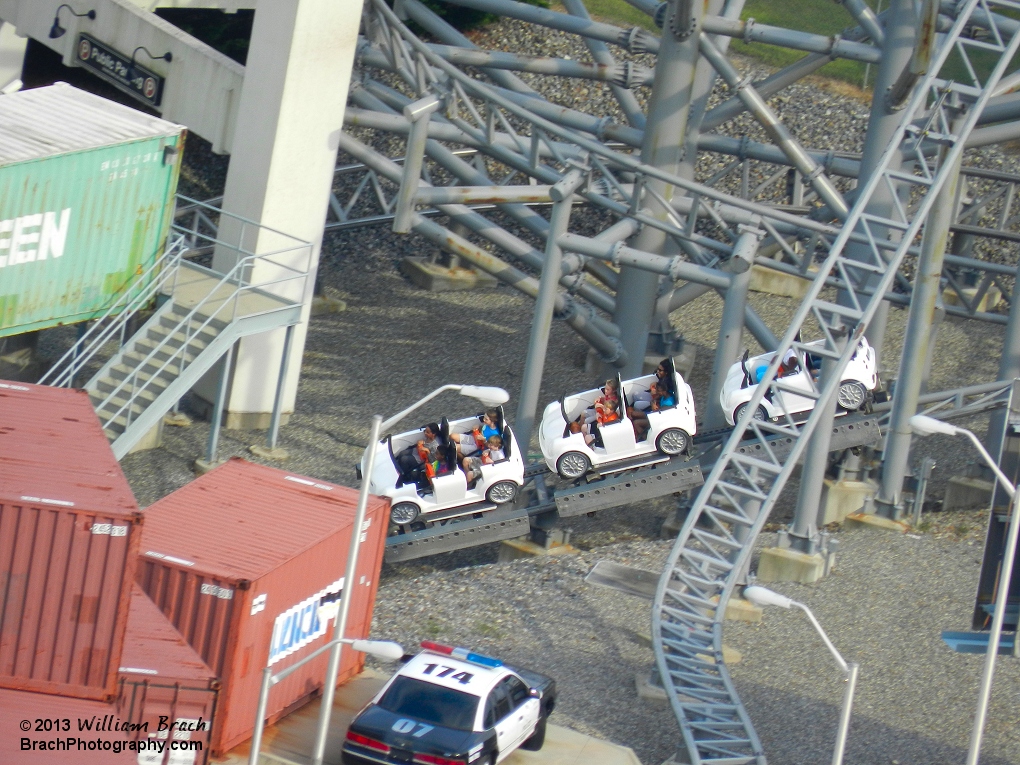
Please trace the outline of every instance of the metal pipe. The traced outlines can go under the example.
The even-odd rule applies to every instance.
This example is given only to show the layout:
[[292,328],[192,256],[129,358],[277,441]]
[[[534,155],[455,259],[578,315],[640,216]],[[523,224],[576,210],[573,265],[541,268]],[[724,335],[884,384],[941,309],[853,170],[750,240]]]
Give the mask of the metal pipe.
[[336,641],[330,653],[321,702],[320,715],[312,752],[312,765],[322,765],[333,704],[343,645],[340,640],[344,638],[350,605],[354,592],[358,558],[369,495],[369,478],[372,474],[382,421],[381,415],[374,415],[371,422],[368,444],[364,453],[365,464],[354,522],[352,528],[338,614],[334,624],[333,640]]
[[877,512],[895,521],[903,511],[901,500],[903,480],[908,468],[913,431],[909,421],[917,412],[924,367],[928,354],[936,302],[939,296],[943,262],[949,234],[949,224],[958,203],[959,158],[949,178],[939,191],[925,225],[911,299],[907,326],[892,404],[892,410],[883,457],[883,465],[880,491],[876,500]]
[[559,239],[559,244],[566,250],[580,253],[605,260],[621,267],[636,267],[646,272],[668,276],[673,280],[682,279],[708,285],[713,288],[728,289],[731,283],[731,275],[717,269],[705,267],[685,261],[678,256],[670,258],[618,244],[603,243],[590,238],[571,233],[565,233]]
[[862,0],[836,0],[842,4],[858,23],[865,33],[876,45],[881,46],[884,41],[884,33],[879,18],[871,8]]
[[610,24],[577,18],[510,0],[446,0],[452,4],[517,19],[542,26],[621,46],[631,52],[642,52],[655,53],[660,51],[660,40],[650,33],[637,27],[625,29]]
[[411,216],[413,209],[413,201],[418,189],[424,157],[425,144],[428,134],[428,124],[430,115],[440,107],[440,100],[434,95],[430,95],[404,107],[404,116],[411,123],[401,181],[395,205],[395,213],[392,230],[398,233],[406,233],[410,231]]
[[[1006,331],[1003,343],[998,372],[998,380],[1011,380],[1020,376],[1020,290],[1015,286],[1011,302]],[[990,419],[987,435],[987,443],[996,448],[1003,441],[1008,412],[994,412]],[[1015,284],[1020,285],[1020,265],[1016,270],[1016,279]],[[1016,639],[1020,642],[1020,636]]]
[[[742,272],[734,273],[731,278],[731,284],[725,294],[723,311],[714,358],[707,403],[704,414],[706,428],[710,429],[726,427],[726,420],[720,404],[720,393],[730,366],[739,357],[742,345],[742,335],[747,299],[752,273],[752,269],[748,268]],[[740,235],[734,248],[736,254],[737,250],[741,251],[741,257],[746,257],[752,262],[760,240],[758,232],[746,231]]]
[[537,410],[547,348],[558,284],[560,279],[562,252],[558,238],[568,230],[574,193],[585,180],[585,175],[575,167],[567,173],[562,181],[553,188],[552,195],[555,202],[550,219],[550,228],[535,307],[524,371],[515,428],[519,441],[526,453],[530,447],[531,435]]
[[[631,126],[640,130],[645,128],[646,120],[643,108],[630,88],[610,83],[610,88]],[[596,63],[604,66],[613,66],[617,65],[613,56],[604,42],[587,38],[583,38],[585,43]],[[590,19],[582,0],[564,0],[564,5],[569,13],[583,19]],[[650,72],[648,84],[654,81],[654,72]],[[657,5],[654,0],[650,0],[652,5]]]
[[832,761],[832,765],[842,765],[851,716],[853,699],[856,687],[859,671],[859,663],[853,662],[848,665],[846,676],[846,688],[843,696],[843,700]]
[[791,49],[823,54],[832,58],[840,58],[869,63],[877,63],[881,57],[880,49],[868,44],[847,40],[838,35],[826,36],[782,28],[758,23],[752,19],[740,20],[723,19],[715,16],[706,16],[703,21],[702,28],[705,33],[739,38],[747,42],[757,42]]
[[845,218],[850,210],[840,193],[824,173],[822,169],[800,145],[760,94],[739,73],[704,33],[699,35],[699,48],[730,88],[734,90],[765,130],[812,186],[818,195],[838,217]]
[[211,467],[215,464],[217,455],[219,435],[231,369],[234,347],[236,343],[232,343],[225,354],[221,371],[215,404],[211,422],[211,426],[207,446],[207,461]]
[[430,205],[492,203],[490,204],[545,202],[550,200],[549,193],[552,186],[546,185],[524,185],[515,186],[503,185],[452,186],[419,187],[414,196],[414,204]]
[[294,325],[287,325],[284,342],[273,406],[270,426],[267,436],[267,446],[270,451],[275,450],[277,443],[281,417],[282,403],[291,345],[294,331]]
[[262,678],[253,734],[250,743],[249,765],[259,765],[261,745],[263,734],[268,703],[268,697],[271,685],[272,673],[272,668],[267,666],[262,671]]

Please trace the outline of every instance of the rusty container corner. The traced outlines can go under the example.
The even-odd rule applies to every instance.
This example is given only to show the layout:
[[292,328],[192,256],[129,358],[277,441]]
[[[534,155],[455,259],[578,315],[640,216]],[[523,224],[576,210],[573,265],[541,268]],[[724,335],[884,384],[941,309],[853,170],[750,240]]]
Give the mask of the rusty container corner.
[[162,252],[171,223],[186,128],[62,83],[48,86],[20,91],[0,98],[0,232],[7,232],[0,240],[0,337],[101,317],[131,283],[137,283]]
[[187,643],[166,617],[138,586],[134,584],[119,674],[116,708],[118,716],[138,727],[136,738],[152,737],[157,739],[200,742],[201,749],[195,753],[190,765],[206,765],[210,755],[212,727],[216,712],[220,684],[215,674]]
[[0,381],[0,687],[111,701],[116,694],[117,676],[139,548],[142,515],[85,391]]
[[[341,593],[358,498],[358,491],[235,458],[147,508],[137,571],[139,584],[222,682],[213,733],[212,753],[218,756],[250,738],[254,726],[263,669],[268,666],[279,672],[331,640]],[[370,497],[365,520],[354,589],[345,637],[368,637],[385,543],[389,503],[381,497]],[[321,692],[328,656],[326,651],[270,690],[267,718],[270,723]],[[364,655],[344,649],[340,671],[341,683],[362,671]]]
[[[6,728],[0,738],[0,763],[7,765],[56,765],[66,763],[77,765],[133,765],[152,761],[163,765],[164,759],[147,760],[136,750],[129,748],[136,735],[117,727],[125,722],[112,703],[0,688],[0,719]],[[42,749],[46,745],[53,745],[58,740],[74,739],[74,744],[60,751]],[[97,748],[96,740],[108,742],[109,748]],[[29,729],[22,730],[26,721]],[[122,747],[119,752],[115,751],[116,746]]]

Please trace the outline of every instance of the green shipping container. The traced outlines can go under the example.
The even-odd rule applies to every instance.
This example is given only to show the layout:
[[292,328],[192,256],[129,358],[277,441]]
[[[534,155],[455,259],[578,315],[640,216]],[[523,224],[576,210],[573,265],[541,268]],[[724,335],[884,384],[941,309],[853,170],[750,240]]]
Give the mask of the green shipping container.
[[61,83],[0,96],[0,337],[101,317],[119,295],[153,264],[163,249],[172,216],[185,132],[185,128]]

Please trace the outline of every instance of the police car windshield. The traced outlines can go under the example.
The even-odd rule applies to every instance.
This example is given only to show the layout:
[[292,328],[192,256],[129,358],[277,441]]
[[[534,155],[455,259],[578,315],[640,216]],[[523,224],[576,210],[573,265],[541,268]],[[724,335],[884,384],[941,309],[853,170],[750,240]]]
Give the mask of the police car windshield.
[[449,728],[467,731],[472,731],[479,698],[463,692],[404,676],[398,676],[380,700],[378,706],[395,714],[405,715],[429,723]]

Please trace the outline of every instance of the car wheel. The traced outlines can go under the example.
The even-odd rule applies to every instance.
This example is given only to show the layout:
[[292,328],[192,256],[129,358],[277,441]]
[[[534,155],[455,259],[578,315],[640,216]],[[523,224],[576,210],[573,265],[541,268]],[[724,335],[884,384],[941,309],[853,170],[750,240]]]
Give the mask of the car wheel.
[[[768,416],[767,412],[763,406],[759,405],[756,410],[753,419],[760,421],[768,421]],[[747,402],[738,406],[734,412],[734,423],[738,422],[740,418],[744,413],[748,405]]]
[[853,381],[843,381],[840,385],[837,396],[837,400],[840,407],[848,411],[855,411],[861,408],[865,402],[866,396],[866,390],[864,386],[857,382]]
[[557,471],[561,477],[568,479],[574,479],[579,478],[587,473],[590,466],[590,461],[588,457],[582,453],[574,451],[563,454],[557,461]]
[[410,502],[400,502],[393,506],[392,505],[390,518],[391,522],[399,525],[410,524],[418,516],[419,512],[418,506]]
[[670,457],[685,452],[691,444],[691,437],[678,428],[666,428],[655,440],[655,448],[664,454],[668,454]]
[[487,490],[486,495],[487,500],[496,504],[504,504],[512,501],[516,498],[518,491],[518,486],[515,482],[507,480],[503,480],[495,483]]
[[542,717],[537,724],[534,732],[521,746],[522,749],[533,751],[539,751],[543,746],[546,733],[546,727],[547,717]]

